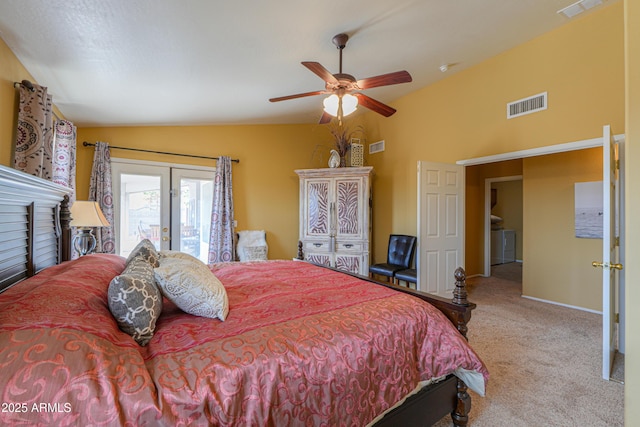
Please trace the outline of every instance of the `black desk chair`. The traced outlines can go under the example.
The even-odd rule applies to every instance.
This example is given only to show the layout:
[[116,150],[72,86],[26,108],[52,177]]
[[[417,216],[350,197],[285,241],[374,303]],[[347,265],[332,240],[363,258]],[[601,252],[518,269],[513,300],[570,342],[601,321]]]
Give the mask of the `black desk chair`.
[[373,264],[369,268],[369,273],[370,277],[374,277],[374,275],[385,276],[388,282],[392,282],[397,271],[405,270],[410,268],[415,250],[417,237],[413,236],[392,234],[389,238],[387,261],[386,263]]

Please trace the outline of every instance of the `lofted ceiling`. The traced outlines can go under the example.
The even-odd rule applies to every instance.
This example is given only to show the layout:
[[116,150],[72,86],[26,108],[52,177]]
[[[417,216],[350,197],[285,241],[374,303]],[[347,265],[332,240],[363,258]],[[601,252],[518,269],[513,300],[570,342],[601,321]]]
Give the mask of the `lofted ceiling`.
[[[186,0],[1,0],[0,5],[0,36],[38,83],[49,88],[55,104],[65,116],[79,126],[316,123],[322,112],[322,97],[318,96],[271,103],[269,98],[324,89],[324,81],[301,65],[301,61],[317,61],[333,73],[338,73],[339,52],[331,41],[336,34],[345,32],[351,37],[343,53],[343,71],[359,79],[405,69],[413,76],[413,82],[366,90],[365,94],[393,106],[394,100],[565,24],[569,20],[556,12],[571,4],[572,0],[335,0],[312,1],[289,0],[252,1]],[[444,74],[439,68],[448,63],[448,70]]]

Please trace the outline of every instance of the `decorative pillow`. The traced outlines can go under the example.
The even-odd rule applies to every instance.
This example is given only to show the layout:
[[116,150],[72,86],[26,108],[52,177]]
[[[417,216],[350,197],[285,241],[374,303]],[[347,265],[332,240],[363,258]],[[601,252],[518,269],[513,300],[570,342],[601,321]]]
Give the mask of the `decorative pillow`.
[[109,284],[108,293],[108,305],[121,330],[130,335],[142,346],[146,345],[152,337],[155,330],[156,322],[162,311],[162,295],[155,282],[153,268],[149,262],[141,256],[132,259],[127,265],[122,274],[113,278]]
[[263,246],[245,246],[239,250],[243,253],[239,256],[241,260],[251,261],[260,260],[267,260],[267,247]]
[[147,261],[153,268],[158,267],[159,263],[159,256],[157,251],[153,243],[148,239],[144,239],[139,242],[129,255],[126,261],[128,265],[134,258],[141,257]]
[[190,254],[184,252],[173,250],[165,250],[158,252],[160,259],[165,258],[178,258],[188,260],[192,262],[202,262],[202,261]]
[[267,260],[268,247],[265,236],[266,234],[264,230],[258,230],[256,231],[251,230],[247,231],[238,231],[237,253],[239,261],[246,261]]
[[227,293],[223,285],[204,263],[199,260],[194,261],[179,257],[163,257],[158,268],[154,270],[155,277],[163,295],[174,303],[182,310],[187,313],[198,316],[212,318],[218,318],[224,322],[229,310]]

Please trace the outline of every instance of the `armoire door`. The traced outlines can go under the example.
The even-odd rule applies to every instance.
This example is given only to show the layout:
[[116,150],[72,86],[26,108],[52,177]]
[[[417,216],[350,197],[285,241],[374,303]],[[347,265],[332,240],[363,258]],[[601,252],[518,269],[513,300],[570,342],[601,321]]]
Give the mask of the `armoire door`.
[[364,238],[363,233],[362,215],[361,213],[364,208],[363,204],[366,199],[362,194],[363,188],[363,178],[340,178],[335,180],[335,204],[336,202],[335,219],[336,225],[335,236],[338,240],[351,239],[360,239]]
[[306,223],[304,230],[306,238],[326,238],[330,236],[332,226],[331,221],[331,212],[333,208],[331,189],[332,180],[328,179],[310,179],[306,181],[305,193],[303,201],[306,205],[304,209],[305,215],[303,219]]

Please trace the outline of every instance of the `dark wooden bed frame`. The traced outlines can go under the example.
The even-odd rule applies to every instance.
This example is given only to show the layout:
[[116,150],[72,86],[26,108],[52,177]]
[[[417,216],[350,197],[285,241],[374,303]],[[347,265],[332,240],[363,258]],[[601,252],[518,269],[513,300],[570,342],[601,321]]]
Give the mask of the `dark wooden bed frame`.
[[[429,426],[450,414],[454,425],[460,427],[468,425],[468,415],[471,409],[471,398],[467,391],[467,385],[461,380],[453,375],[449,375],[443,380],[437,383],[426,386],[417,393],[407,398],[403,404],[390,411],[381,419],[375,423],[375,427],[418,427]],[[463,268],[457,268],[454,273],[455,287],[452,301],[447,299],[394,284],[378,281],[368,277],[342,271],[341,272],[363,280],[393,289],[416,297],[431,304],[443,312],[463,336],[467,339],[468,325],[472,311],[476,308],[476,304],[469,302],[467,298],[466,283],[466,274]],[[303,245],[300,241],[298,247],[297,259],[304,260]]]
[[[0,165],[0,293],[10,287],[48,267],[71,259],[71,234],[68,189],[50,182]],[[454,426],[467,426],[471,400],[464,382],[451,375],[442,381],[425,387],[417,393],[406,399],[404,403],[389,412],[374,425],[381,427],[410,426],[429,426],[451,413]],[[466,338],[468,323],[475,305],[467,301],[464,272],[461,268],[455,271],[456,287],[452,301],[429,294],[355,275],[361,279],[412,295],[430,303],[442,311]],[[298,257],[302,259],[300,246]]]

